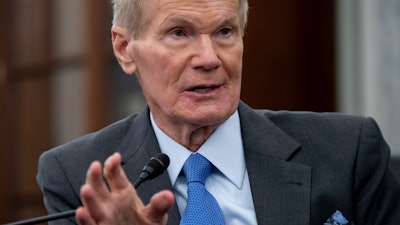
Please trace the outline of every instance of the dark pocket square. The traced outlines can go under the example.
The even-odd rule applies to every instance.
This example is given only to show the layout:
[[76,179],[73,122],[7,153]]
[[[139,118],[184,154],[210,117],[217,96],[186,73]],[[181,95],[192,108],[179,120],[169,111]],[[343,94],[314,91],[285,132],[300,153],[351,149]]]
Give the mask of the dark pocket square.
[[348,221],[338,209],[335,213],[330,216],[324,224],[325,225],[347,225],[349,223]]

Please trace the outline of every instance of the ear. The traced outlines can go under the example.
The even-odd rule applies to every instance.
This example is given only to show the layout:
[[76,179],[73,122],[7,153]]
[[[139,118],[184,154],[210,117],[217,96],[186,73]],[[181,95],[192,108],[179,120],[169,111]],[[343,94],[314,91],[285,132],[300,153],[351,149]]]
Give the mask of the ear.
[[114,53],[120,65],[126,74],[130,75],[134,74],[136,70],[136,65],[133,59],[132,51],[133,50],[128,47],[131,45],[129,45],[132,39],[130,34],[125,28],[118,26],[114,25],[111,29],[112,37],[112,44]]

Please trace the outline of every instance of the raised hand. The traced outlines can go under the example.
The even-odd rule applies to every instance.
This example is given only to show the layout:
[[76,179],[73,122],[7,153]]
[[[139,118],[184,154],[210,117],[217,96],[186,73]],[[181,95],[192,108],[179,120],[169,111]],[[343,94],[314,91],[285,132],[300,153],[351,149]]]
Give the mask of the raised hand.
[[[128,179],[121,166],[121,157],[119,153],[115,153],[106,160],[104,164],[103,178],[101,164],[97,161],[93,162],[87,171],[86,182],[81,189],[81,198],[83,202],[83,207],[78,208],[76,212],[76,219],[80,225],[130,225],[134,224],[147,225],[166,224],[168,219],[167,214],[174,204],[175,200],[173,193],[167,190],[155,194],[148,205],[144,206],[142,201],[137,194],[135,189]],[[109,189],[104,180],[104,176],[109,185]]]

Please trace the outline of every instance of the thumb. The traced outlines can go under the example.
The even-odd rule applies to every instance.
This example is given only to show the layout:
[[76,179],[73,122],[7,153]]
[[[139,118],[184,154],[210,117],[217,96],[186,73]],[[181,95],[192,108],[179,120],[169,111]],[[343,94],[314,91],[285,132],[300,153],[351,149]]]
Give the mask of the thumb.
[[144,210],[148,217],[152,222],[165,224],[167,221],[167,215],[168,211],[172,208],[175,203],[175,199],[174,195],[171,191],[167,190],[165,190],[155,194],[151,199],[149,204],[146,206]]

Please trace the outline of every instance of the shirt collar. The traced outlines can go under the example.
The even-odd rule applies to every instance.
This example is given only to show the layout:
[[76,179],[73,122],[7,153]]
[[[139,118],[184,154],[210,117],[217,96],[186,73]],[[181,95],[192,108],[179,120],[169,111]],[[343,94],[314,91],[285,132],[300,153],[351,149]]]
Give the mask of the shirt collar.
[[[233,184],[241,189],[245,173],[245,163],[241,132],[239,115],[237,110],[229,119],[219,126],[200,148],[197,153],[201,154],[206,158],[228,178]],[[192,152],[172,139],[167,135],[157,126],[150,111],[150,119],[162,152],[166,154],[170,157],[170,165],[167,169],[170,178],[173,186],[181,171],[183,166],[183,165]]]

